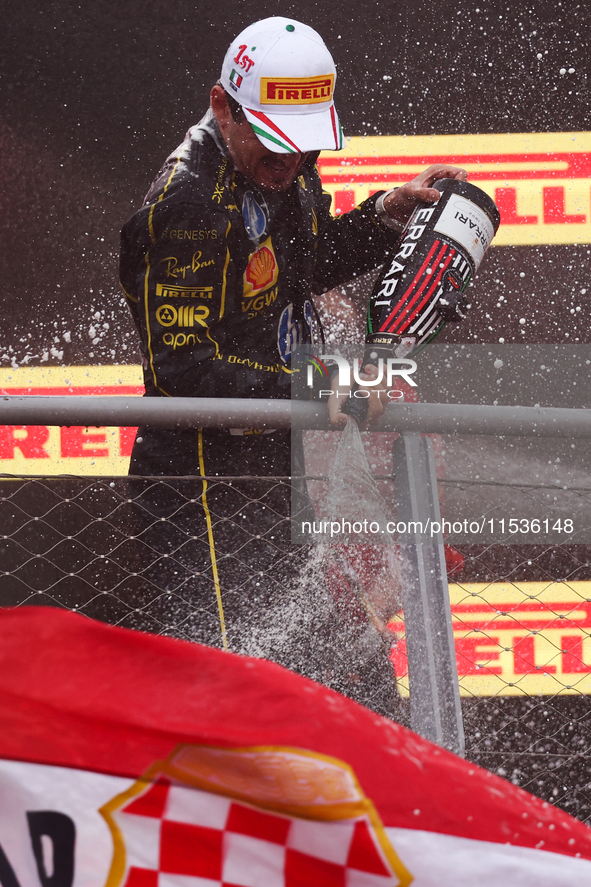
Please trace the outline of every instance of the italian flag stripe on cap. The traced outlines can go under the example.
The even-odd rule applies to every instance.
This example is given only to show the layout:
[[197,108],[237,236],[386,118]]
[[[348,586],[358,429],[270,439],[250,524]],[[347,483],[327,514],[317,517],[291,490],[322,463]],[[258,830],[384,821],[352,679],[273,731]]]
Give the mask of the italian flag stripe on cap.
[[251,124],[254,131],[265,138],[279,145],[289,152],[296,153],[302,153],[295,143],[275,124],[262,112],[248,109],[250,113],[258,119],[265,129],[261,129]]
[[342,128],[340,124],[340,120],[336,116],[334,107],[333,105],[330,109],[333,132],[335,140],[336,149],[339,150],[343,147],[343,135]]

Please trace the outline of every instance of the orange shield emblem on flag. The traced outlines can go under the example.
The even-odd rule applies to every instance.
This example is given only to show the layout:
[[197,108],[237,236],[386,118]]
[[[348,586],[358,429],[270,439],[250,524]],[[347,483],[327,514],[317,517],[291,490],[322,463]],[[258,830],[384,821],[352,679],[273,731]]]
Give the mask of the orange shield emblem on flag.
[[113,834],[115,852],[106,887],[154,887],[178,883],[215,885],[297,887],[307,884],[378,885],[382,887],[407,887],[413,879],[393,849],[371,800],[365,796],[351,768],[342,761],[303,749],[284,747],[259,747],[232,749],[190,745],[178,747],[166,761],[157,762],[139,781],[100,810]]

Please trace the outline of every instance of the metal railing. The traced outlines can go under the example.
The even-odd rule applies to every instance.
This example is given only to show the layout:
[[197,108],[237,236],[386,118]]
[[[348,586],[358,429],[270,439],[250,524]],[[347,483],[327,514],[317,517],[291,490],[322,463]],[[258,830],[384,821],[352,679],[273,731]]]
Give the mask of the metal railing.
[[[161,426],[170,427],[260,427],[289,428],[294,421],[301,427],[316,429],[330,429],[327,411],[323,404],[290,400],[222,398],[143,398],[123,396],[101,396],[51,397],[3,395],[0,401],[4,424]],[[591,437],[591,410],[553,408],[421,403],[393,403],[388,406],[379,426],[380,431],[452,434],[503,435],[585,438]]]
[[[591,618],[586,622],[591,598],[591,548],[573,543],[520,546],[514,533],[493,544],[467,544],[449,537],[465,561],[460,577],[446,576],[441,532],[431,540],[404,538],[407,565],[403,622],[392,620],[399,641],[393,654],[403,698],[394,716],[409,719],[403,684],[410,678],[410,723],[419,733],[461,753],[465,723],[466,757],[504,775],[585,820],[591,813],[585,757],[591,741],[591,648]],[[200,641],[221,643],[219,598],[200,596],[200,583],[215,587],[202,555],[209,544],[207,527],[195,521],[205,491],[204,478],[4,478],[0,482],[0,602],[6,606],[44,603],[68,608],[111,623]],[[217,567],[227,613],[235,613],[238,630],[227,626],[229,649],[274,658],[292,668],[308,636],[308,674],[386,714],[393,714],[383,667],[383,649],[350,624],[341,643],[333,630],[342,615],[329,609],[317,622],[308,622],[301,590],[286,595],[286,583],[309,568],[307,550],[290,545],[288,521],[280,504],[289,494],[290,478],[215,478],[206,480],[212,503],[212,531],[228,540]],[[542,484],[493,484],[468,478],[437,478],[429,441],[419,433],[591,437],[591,412],[578,410],[424,404],[391,404],[379,430],[402,432],[394,466],[398,522],[429,519],[441,522],[437,486],[446,514],[456,497],[471,491],[490,513],[498,513],[500,494],[509,501],[517,493],[545,501],[557,488]],[[308,402],[107,397],[6,397],[1,400],[5,425],[137,425],[241,427],[289,427],[295,413],[300,427],[329,428],[325,408]],[[248,613],[248,601],[257,596],[270,615],[264,625],[256,624]],[[591,487],[569,491],[580,500],[591,499]],[[215,514],[217,496],[234,503]],[[331,647],[332,666],[315,649]],[[360,656],[369,663],[367,673],[358,676]]]

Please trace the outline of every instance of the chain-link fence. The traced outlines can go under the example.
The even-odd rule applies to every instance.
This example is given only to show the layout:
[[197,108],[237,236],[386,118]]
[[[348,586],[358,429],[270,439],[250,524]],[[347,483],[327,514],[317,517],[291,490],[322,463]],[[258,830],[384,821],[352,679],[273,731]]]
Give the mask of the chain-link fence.
[[[290,478],[142,478],[4,477],[0,481],[0,601],[3,606],[54,605],[117,625],[212,644],[251,655],[268,656],[405,723],[410,723],[406,676],[404,623],[400,615],[391,621],[399,696],[394,695],[386,642],[344,598],[332,566],[307,547],[292,545],[289,520]],[[591,820],[591,787],[586,758],[591,739],[591,546],[579,544],[525,544],[509,531],[500,543],[476,545],[448,536],[447,558],[456,652],[468,759],[500,774],[584,820]],[[492,484],[481,481],[441,478],[439,491],[446,512],[455,498],[471,496],[484,515],[506,513],[529,497],[556,510],[557,497],[564,497],[560,509],[577,513],[583,523],[591,490],[544,484]]]
[[591,547],[580,545],[503,545],[467,545],[459,548],[465,560],[459,578],[449,577],[456,651],[465,727],[467,757],[586,821],[591,821],[591,776],[588,765],[591,730]]
[[[2,604],[10,606],[29,604],[64,607],[116,625],[198,640],[193,625],[203,601],[195,602],[196,589],[202,580],[213,589],[214,606],[209,608],[215,617],[209,642],[222,646],[225,641],[225,625],[218,612],[215,590],[220,574],[231,565],[236,587],[224,590],[230,597],[255,570],[258,580],[276,586],[278,564],[286,557],[280,546],[286,535],[287,518],[276,510],[276,500],[290,496],[287,478],[269,478],[260,483],[252,479],[39,477],[3,478],[0,487]],[[232,508],[225,507],[223,516],[211,515],[211,528],[203,518],[203,496],[232,494]],[[214,531],[217,537],[229,528],[234,544],[217,557],[218,578],[212,576],[209,533]],[[252,511],[266,512],[264,526],[252,531]]]
[[388,644],[358,609],[339,584],[343,577],[342,567],[319,556],[320,548],[292,544],[290,517],[291,482],[289,477],[23,478],[3,477],[0,483],[0,601],[3,606],[44,605],[61,607],[116,625],[213,645],[250,655],[267,657],[325,684],[386,715],[408,722],[407,704],[397,695]]
[[[503,529],[498,544],[458,545],[464,563],[449,575],[456,653],[462,700],[468,758],[589,822],[591,818],[591,776],[588,763],[591,727],[591,546],[579,544],[523,544],[553,525],[570,538],[589,533],[591,508],[591,484],[577,487],[562,481],[536,484],[444,479],[440,480],[440,496],[448,508],[455,507],[468,514],[473,510]],[[533,514],[538,516],[526,526],[521,516]]]

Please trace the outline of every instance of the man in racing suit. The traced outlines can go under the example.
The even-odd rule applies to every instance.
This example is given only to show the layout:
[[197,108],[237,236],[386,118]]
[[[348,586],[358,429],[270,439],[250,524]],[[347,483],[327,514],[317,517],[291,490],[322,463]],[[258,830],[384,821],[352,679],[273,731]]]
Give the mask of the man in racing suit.
[[[339,150],[344,142],[331,95],[336,75],[332,59],[316,31],[290,19],[270,18],[249,27],[229,46],[220,81],[212,88],[210,109],[165,163],[149,191],[142,208],[123,226],[120,279],[140,336],[146,396],[285,398],[290,397],[290,359],[296,345],[311,341],[314,310],[312,298],[378,266],[397,241],[406,220],[418,202],[433,202],[440,195],[429,186],[442,175],[457,176],[457,168],[437,166],[396,191],[376,194],[348,213],[334,219],[330,213],[330,196],[323,192],[315,161],[321,148]],[[289,493],[250,480],[239,495],[230,485],[203,483],[199,512],[194,506],[182,532],[202,544],[201,554],[184,563],[178,552],[186,546],[160,543],[159,554],[176,557],[178,572],[189,569],[192,575],[174,588],[174,595],[199,604],[197,617],[183,626],[190,637],[209,643],[240,646],[231,635],[268,584],[276,591],[293,571],[293,549],[289,542]],[[291,476],[290,431],[259,433],[257,429],[170,429],[140,427],[129,468],[132,476]],[[149,513],[163,516],[179,510],[180,499],[152,497]],[[381,400],[371,398],[369,422],[381,415]],[[344,421],[336,406],[332,418],[337,425]],[[156,617],[161,626],[171,619],[169,614]]]

